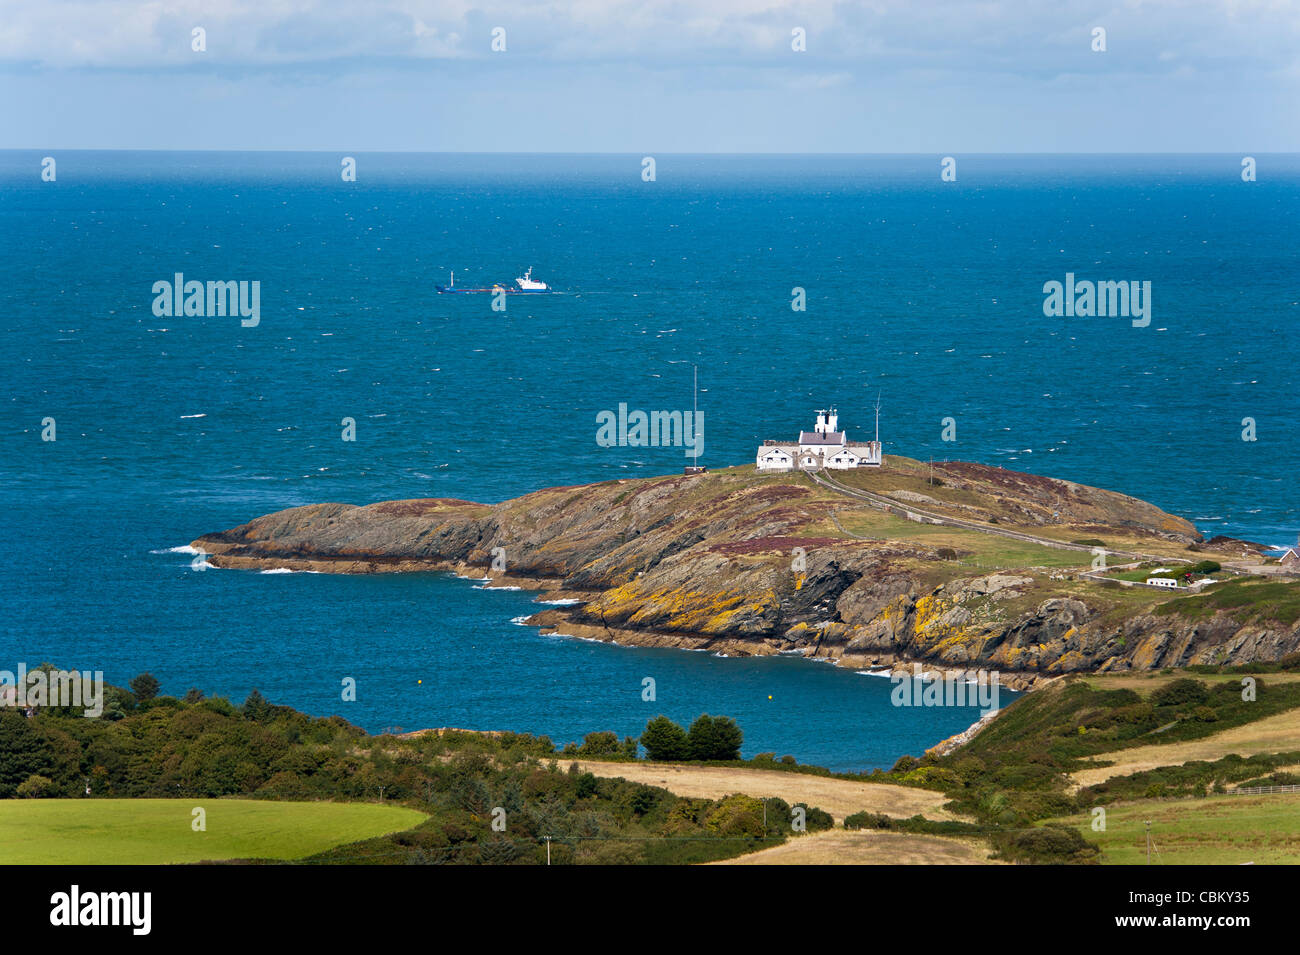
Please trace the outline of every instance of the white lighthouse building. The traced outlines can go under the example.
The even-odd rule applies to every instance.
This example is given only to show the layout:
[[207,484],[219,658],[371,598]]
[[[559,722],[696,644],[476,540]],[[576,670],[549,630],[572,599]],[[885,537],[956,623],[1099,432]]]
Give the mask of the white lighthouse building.
[[839,431],[837,409],[818,410],[814,430],[801,432],[797,443],[784,443],[768,439],[758,448],[756,466],[759,471],[819,470],[825,468],[843,470],[861,467],[880,467],[883,459],[878,433],[875,440],[864,442],[849,442],[845,431]]

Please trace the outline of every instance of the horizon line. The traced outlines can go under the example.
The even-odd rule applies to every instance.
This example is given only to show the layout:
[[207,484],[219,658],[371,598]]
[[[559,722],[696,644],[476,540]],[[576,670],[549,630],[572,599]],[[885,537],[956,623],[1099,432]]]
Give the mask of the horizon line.
[[357,149],[353,147],[329,148],[325,147],[303,148],[250,147],[221,149],[166,147],[111,146],[0,146],[0,152],[34,152],[53,150],[88,152],[161,152],[230,154],[255,152],[278,153],[334,153],[436,155],[573,156],[748,156],[782,157],[793,156],[937,156],[941,155],[990,156],[1171,156],[1300,155],[1300,150],[1252,150],[1130,151],[1082,150],[1078,151],[1044,151],[1016,150],[1001,152],[953,150],[907,150],[868,152],[858,151],[817,151],[789,152],[704,150],[700,151],[641,151],[618,150],[595,151],[509,150],[473,149],[451,150],[403,149]]

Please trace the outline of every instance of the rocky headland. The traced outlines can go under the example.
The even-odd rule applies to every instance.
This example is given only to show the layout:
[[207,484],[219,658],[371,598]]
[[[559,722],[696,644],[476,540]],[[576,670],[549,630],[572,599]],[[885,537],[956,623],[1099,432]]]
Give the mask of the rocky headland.
[[[891,455],[883,468],[837,473],[838,489],[802,473],[770,475],[742,466],[710,473],[548,488],[492,506],[453,499],[400,500],[365,505],[322,503],[280,511],[193,541],[215,567],[369,573],[447,570],[544,590],[543,599],[570,598],[572,605],[547,607],[529,621],[552,631],[620,643],[710,650],[734,656],[796,652],[858,668],[899,666],[916,661],[942,669],[998,669],[1004,684],[1025,688],[1044,678],[1065,673],[1273,661],[1300,650],[1300,584],[1242,576],[1191,595],[1123,585],[1093,573],[1100,552],[1182,561],[1242,559],[1251,546],[1237,541],[1205,542],[1189,522],[1133,497],[1068,482],[968,463],[924,464]],[[867,492],[870,501],[848,495],[845,487]]]

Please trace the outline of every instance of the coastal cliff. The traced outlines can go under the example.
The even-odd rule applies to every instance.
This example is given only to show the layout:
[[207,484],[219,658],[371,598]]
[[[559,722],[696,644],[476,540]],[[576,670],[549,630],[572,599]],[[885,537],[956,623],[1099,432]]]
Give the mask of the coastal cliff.
[[[1099,551],[1177,560],[1242,558],[1242,542],[1204,543],[1190,523],[1136,498],[1068,482],[965,463],[926,466],[891,456],[884,468],[840,473],[838,490],[800,473],[773,475],[742,467],[701,475],[613,481],[584,486],[548,488],[493,506],[446,498],[393,501],[361,506],[327,503],[284,510],[193,541],[215,567],[361,573],[450,570],[533,586],[577,602],[540,611],[529,622],[563,633],[622,643],[712,650],[732,656],[797,652],[855,667],[900,665],[914,660],[941,667],[999,669],[1005,683],[1027,687],[1046,674],[1278,660],[1300,650],[1300,585],[1243,577],[1192,596],[1119,585],[1091,574]],[[853,488],[874,496],[873,502],[848,495]]]

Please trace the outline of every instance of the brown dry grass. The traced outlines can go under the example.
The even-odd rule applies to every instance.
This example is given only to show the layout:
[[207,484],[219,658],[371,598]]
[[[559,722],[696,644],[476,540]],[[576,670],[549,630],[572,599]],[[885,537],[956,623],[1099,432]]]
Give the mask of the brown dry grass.
[[646,762],[607,762],[580,760],[580,768],[597,776],[617,778],[664,788],[680,796],[715,799],[739,792],[756,797],[778,797],[792,804],[802,802],[830,813],[840,825],[845,817],[859,811],[868,811],[903,818],[919,814],[937,820],[958,818],[940,808],[948,799],[943,793],[889,784],[866,783],[790,772],[734,767],[697,766]]
[[[1231,682],[1240,683],[1243,674],[1205,674],[1176,670],[1170,674],[1159,671],[1132,671],[1124,673],[1089,675],[1082,677],[1093,688],[1103,690],[1130,689],[1145,697],[1156,690],[1175,680],[1189,678],[1208,683]],[[1300,681],[1300,672],[1289,671],[1285,672],[1254,674],[1260,682],[1270,684],[1282,684]]]
[[989,847],[977,840],[911,834],[868,831],[849,831],[835,829],[793,838],[784,844],[743,856],[710,864],[719,865],[899,865],[978,865],[1001,864],[989,858]]
[[1162,745],[1145,746],[1106,754],[1101,757],[1115,761],[1113,766],[1077,771],[1071,775],[1078,786],[1094,785],[1115,776],[1121,776],[1165,766],[1179,765],[1194,760],[1214,761],[1232,754],[1246,756],[1262,753],[1283,752],[1300,749],[1300,708],[1226,730],[1203,739]]

